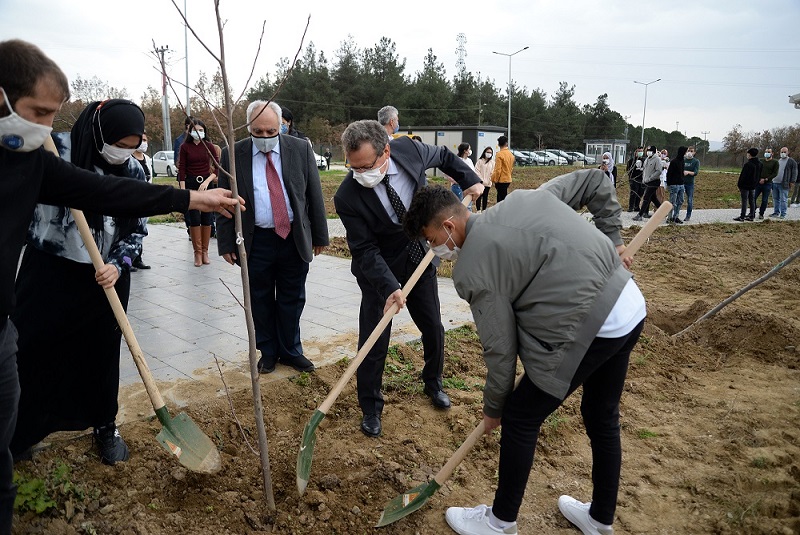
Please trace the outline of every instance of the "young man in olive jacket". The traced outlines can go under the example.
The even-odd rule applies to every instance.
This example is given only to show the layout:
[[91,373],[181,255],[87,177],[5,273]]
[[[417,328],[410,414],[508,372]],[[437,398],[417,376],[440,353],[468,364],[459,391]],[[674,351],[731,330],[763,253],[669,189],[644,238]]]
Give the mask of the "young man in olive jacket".
[[[484,350],[487,371],[483,410],[486,433],[502,424],[498,486],[492,507],[449,508],[446,521],[458,534],[517,533],[516,520],[532,465],[539,429],[543,421],[579,386],[583,386],[581,413],[592,446],[592,503],[584,503],[567,496],[559,497],[559,508],[567,519],[587,533],[612,533],[621,464],[619,403],[626,375],[629,356],[641,333],[646,313],[644,298],[627,270],[631,258],[619,259],[625,248],[620,233],[622,212],[612,185],[601,170],[582,170],[557,177],[535,190],[516,190],[502,203],[482,214],[471,214],[449,191],[439,187],[424,188],[414,197],[404,225],[409,236],[423,236],[437,255],[452,259],[458,257],[452,276],[458,294],[469,302]],[[518,358],[526,372],[517,389],[513,389]],[[586,205],[593,215],[594,226],[575,212]]]

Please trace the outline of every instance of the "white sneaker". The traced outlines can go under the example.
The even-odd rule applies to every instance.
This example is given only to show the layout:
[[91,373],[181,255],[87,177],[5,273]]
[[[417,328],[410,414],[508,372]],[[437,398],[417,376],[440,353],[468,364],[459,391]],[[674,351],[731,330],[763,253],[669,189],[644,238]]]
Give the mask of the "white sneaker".
[[491,507],[482,504],[474,508],[451,507],[446,510],[446,520],[448,524],[454,531],[460,535],[495,535],[499,534],[508,535],[517,535],[517,526],[516,522],[503,529],[492,526],[489,521],[490,519]]
[[559,509],[564,516],[573,524],[579,528],[584,535],[613,535],[613,527],[599,523],[590,516],[589,511],[591,503],[584,503],[566,495],[559,496],[558,505]]

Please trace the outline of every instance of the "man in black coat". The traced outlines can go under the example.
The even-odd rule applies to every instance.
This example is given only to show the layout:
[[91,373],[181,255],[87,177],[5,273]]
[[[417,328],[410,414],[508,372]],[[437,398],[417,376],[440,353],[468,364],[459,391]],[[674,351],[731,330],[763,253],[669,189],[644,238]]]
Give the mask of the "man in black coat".
[[[750,148],[747,152],[747,160],[744,164],[737,183],[741,196],[741,215],[733,220],[738,221],[754,221],[756,207],[755,202],[755,190],[760,179],[762,164],[758,158],[758,149],[754,148]],[[749,215],[746,216],[747,207],[749,204]]]
[[[341,137],[351,169],[334,196],[335,208],[345,227],[352,260],[351,270],[356,278],[362,293],[359,322],[359,348],[364,344],[387,310],[395,303],[400,307],[406,304],[401,289],[424,256],[427,246],[422,241],[409,239],[403,231],[402,220],[415,192],[426,184],[426,170],[437,167],[456,180],[467,195],[480,196],[484,188],[478,176],[452,152],[445,147],[437,147],[417,142],[404,136],[388,142],[386,132],[378,121],[357,121],[349,125]],[[425,364],[421,376],[426,394],[437,408],[450,408],[450,401],[443,389],[444,333],[441,317],[435,266],[429,265],[406,300],[410,315],[422,334]],[[359,403],[363,413],[361,428],[366,435],[375,437],[381,434],[381,416],[384,404],[381,388],[383,371],[390,337],[390,328],[386,328],[356,372]]]

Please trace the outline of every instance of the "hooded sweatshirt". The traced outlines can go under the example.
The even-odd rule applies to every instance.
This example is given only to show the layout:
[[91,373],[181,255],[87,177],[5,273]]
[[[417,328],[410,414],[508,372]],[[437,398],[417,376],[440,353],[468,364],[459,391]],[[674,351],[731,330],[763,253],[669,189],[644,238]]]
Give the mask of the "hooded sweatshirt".
[[651,184],[651,186],[660,180],[660,176],[662,169],[662,163],[655,146],[651,146],[647,150],[653,154],[645,159],[643,173],[643,183],[647,184]]
[[676,155],[670,162],[667,172],[667,183],[669,186],[676,185],[684,185],[684,176],[683,174],[685,161],[684,156],[687,151],[687,147],[683,146],[680,146]]

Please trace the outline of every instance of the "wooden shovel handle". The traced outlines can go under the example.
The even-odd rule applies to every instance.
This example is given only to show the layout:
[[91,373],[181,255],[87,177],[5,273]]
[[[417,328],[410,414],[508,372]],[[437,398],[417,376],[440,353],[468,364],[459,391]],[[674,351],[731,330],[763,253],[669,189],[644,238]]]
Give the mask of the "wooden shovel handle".
[[663,221],[663,220],[674,206],[669,202],[665,200],[648,221],[626,247],[621,256],[623,258],[632,257],[646,241],[654,231]]
[[[358,367],[372,348],[398,310],[398,306],[394,303],[385,313],[346,370],[324,401],[317,409],[325,415],[356,371]],[[433,251],[429,249],[402,289],[403,298],[407,297],[435,255]],[[466,207],[472,199],[472,195],[466,195],[461,203]]]
[[[123,334],[152,403],[156,410],[166,406],[156,386],[150,370],[144,358],[142,351],[139,346],[115,288],[103,288],[107,298]],[[81,210],[70,208],[72,216],[75,221],[93,265],[96,270],[102,269],[105,263],[95,242],[85,217]],[[44,143],[44,148],[59,157],[59,155],[52,138],[48,136]]]

